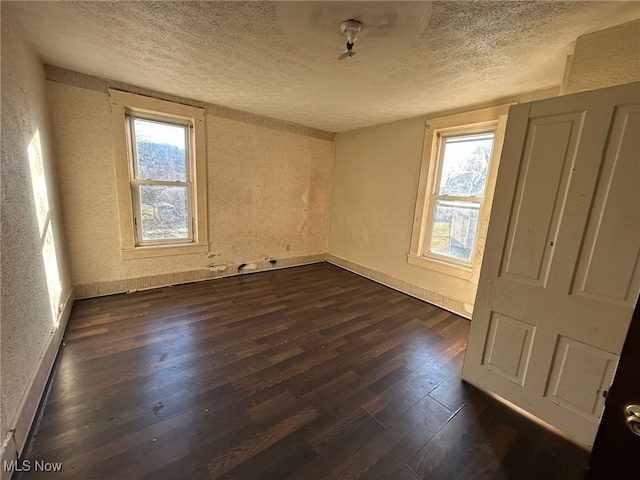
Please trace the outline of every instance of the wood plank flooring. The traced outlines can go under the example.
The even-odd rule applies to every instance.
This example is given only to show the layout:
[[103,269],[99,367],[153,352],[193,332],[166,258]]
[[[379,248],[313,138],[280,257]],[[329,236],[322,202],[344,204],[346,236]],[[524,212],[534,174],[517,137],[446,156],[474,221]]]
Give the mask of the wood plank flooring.
[[[455,315],[331,265],[319,264],[281,270],[76,302],[67,331],[58,370],[30,455],[32,471],[16,475],[22,479],[328,479],[525,479],[582,479],[589,455],[460,380],[460,374],[470,322]],[[63,463],[59,473],[34,471],[35,461]]]

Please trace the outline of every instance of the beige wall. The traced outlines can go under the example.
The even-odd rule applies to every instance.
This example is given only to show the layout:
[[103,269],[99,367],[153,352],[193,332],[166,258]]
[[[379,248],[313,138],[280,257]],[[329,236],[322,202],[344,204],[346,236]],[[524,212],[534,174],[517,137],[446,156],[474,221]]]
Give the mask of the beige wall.
[[62,328],[60,306],[69,296],[70,286],[52,153],[50,128],[45,91],[44,69],[42,65],[2,6],[2,69],[1,82],[2,95],[1,176],[2,198],[1,221],[1,280],[2,284],[0,333],[1,341],[0,379],[1,383],[0,433],[3,444],[3,458],[12,458],[21,447],[26,435],[43,387],[41,370],[45,381],[54,358],[47,354],[50,345],[54,354]]
[[[229,265],[227,273],[235,273],[239,263],[258,263],[258,268],[271,268],[264,258],[276,258],[279,266],[302,261],[307,257],[327,252],[333,156],[333,141],[262,126],[210,115],[206,119],[207,142],[208,204],[210,253],[121,260],[110,106],[107,92],[57,82],[48,81],[48,90],[59,177],[71,263],[71,277],[74,285],[107,284],[95,289],[77,290],[87,295],[107,293],[140,287],[139,283],[117,281],[146,277],[148,286],[175,283],[181,279],[203,278],[212,264]],[[192,276],[178,277],[179,272],[202,272]]]
[[473,303],[476,288],[469,282],[441,273],[424,269],[407,263],[421,162],[426,119],[422,117],[336,135],[333,190],[329,244],[329,254],[390,277],[384,283],[393,284],[393,278],[429,291],[416,295],[460,313],[464,313],[464,302]]
[[[477,286],[471,281],[407,263],[407,256],[410,246],[427,116],[413,119],[337,134],[335,144],[333,191],[329,240],[329,261],[469,318],[472,312]],[[558,88],[502,100],[499,104],[535,100],[557,94]],[[458,113],[465,109],[437,113],[429,117]],[[474,110],[479,107],[469,107],[466,111]]]
[[638,81],[640,80],[640,20],[635,20],[614,27],[580,37],[577,41],[572,59],[568,64],[568,72],[566,72],[562,91],[567,94]]

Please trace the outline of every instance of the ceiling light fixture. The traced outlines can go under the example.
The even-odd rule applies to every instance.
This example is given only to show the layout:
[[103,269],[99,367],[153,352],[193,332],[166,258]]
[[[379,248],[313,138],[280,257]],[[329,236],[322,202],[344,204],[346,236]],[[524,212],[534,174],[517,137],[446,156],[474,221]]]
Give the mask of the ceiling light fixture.
[[[328,59],[334,59],[343,51],[346,39],[347,46],[342,58],[352,57],[357,49],[358,62],[362,66],[401,55],[418,40],[428,26],[432,10],[432,1],[280,1],[276,3],[276,24],[290,41],[293,48],[316,54]],[[358,42],[356,49],[353,43]]]
[[340,25],[340,29],[343,34],[347,37],[346,48],[345,52],[339,56],[339,60],[342,60],[346,58],[352,57],[357,53],[352,49],[357,39],[358,34],[362,29],[363,26],[361,21],[354,19],[350,19],[345,21]]

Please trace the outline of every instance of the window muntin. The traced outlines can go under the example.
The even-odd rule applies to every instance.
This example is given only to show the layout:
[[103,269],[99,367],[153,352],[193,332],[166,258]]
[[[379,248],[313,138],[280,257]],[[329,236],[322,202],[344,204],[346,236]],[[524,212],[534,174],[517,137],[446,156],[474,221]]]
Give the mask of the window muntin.
[[475,250],[479,213],[482,209],[494,140],[494,131],[480,133],[448,135],[438,134],[437,173],[429,207],[429,217],[422,256],[440,258],[450,262],[471,265]]
[[192,175],[194,167],[193,156],[190,148],[192,127],[190,122],[179,123],[174,119],[150,119],[130,112],[126,117],[129,133],[130,181],[133,214],[135,246],[143,246],[188,243],[194,242],[193,188]]

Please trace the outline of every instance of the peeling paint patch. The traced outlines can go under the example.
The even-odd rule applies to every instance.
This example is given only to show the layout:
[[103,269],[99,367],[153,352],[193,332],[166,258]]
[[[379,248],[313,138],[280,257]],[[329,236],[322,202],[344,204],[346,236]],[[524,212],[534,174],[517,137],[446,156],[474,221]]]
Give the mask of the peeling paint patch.
[[209,270],[213,272],[223,272],[227,270],[227,266],[223,264],[213,264],[209,266]]
[[310,178],[310,164],[309,167],[309,172],[307,178],[307,185],[305,190],[301,197],[302,202],[301,219],[300,223],[298,227],[298,232],[302,234],[302,236],[306,238],[308,229],[308,214],[309,200]]
[[255,263],[249,263],[244,266],[243,270],[253,270],[257,269],[257,264]]
[[303,203],[302,213],[302,217],[301,222],[297,230],[302,233],[305,237],[307,233],[308,223],[307,219],[308,215],[308,202],[309,194],[308,189],[304,193],[301,198]]

